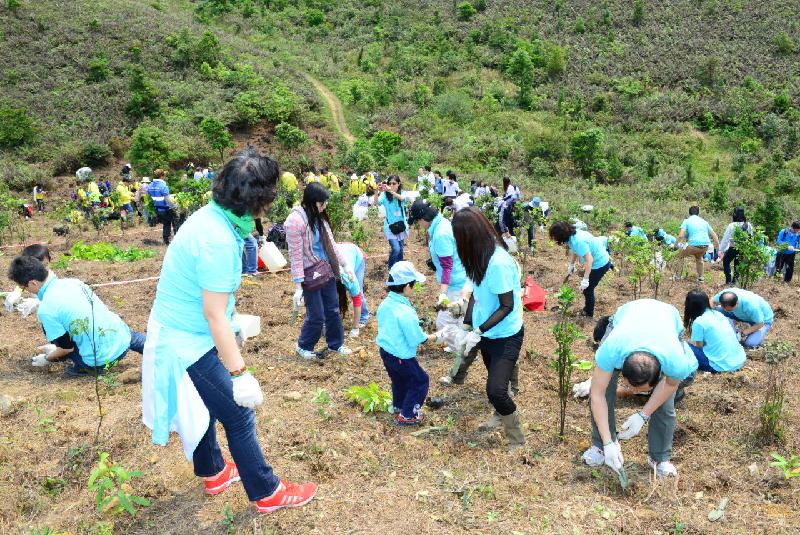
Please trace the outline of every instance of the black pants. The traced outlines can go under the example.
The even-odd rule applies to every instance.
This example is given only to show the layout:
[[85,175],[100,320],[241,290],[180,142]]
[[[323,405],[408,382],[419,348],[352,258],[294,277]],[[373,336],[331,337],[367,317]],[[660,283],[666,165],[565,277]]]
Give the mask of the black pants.
[[487,397],[494,408],[501,416],[506,416],[516,412],[516,406],[509,394],[509,384],[521,350],[524,336],[524,328],[521,328],[516,334],[508,337],[492,339],[483,336],[479,345],[483,360],[488,372],[486,386]]
[[[735,277],[735,274],[738,263],[737,256],[737,252],[735,248],[729,247],[725,252],[722,259],[723,263],[723,270],[725,275],[726,283],[727,284],[733,283],[732,282]],[[733,263],[733,274],[731,271],[731,263]]]
[[776,257],[776,273],[778,273],[785,267],[784,282],[790,282],[793,276],[795,257],[795,252],[788,253],[784,252],[779,252]]
[[611,267],[611,263],[609,261],[605,266],[591,270],[589,278],[589,285],[583,292],[585,299],[585,303],[584,312],[586,316],[592,317],[594,313],[595,303],[596,301],[594,291],[602,278]]
[[169,210],[157,211],[158,221],[163,225],[162,236],[164,244],[169,245],[174,225],[177,233],[176,220],[176,214],[174,210],[168,209]]

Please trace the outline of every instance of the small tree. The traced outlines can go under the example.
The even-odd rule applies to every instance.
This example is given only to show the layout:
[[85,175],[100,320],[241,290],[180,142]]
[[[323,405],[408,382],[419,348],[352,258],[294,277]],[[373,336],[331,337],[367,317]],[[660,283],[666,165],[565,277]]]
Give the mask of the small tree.
[[36,132],[33,119],[29,115],[27,109],[14,107],[8,104],[0,104],[0,148],[14,148],[32,140]]
[[793,40],[786,31],[781,31],[774,39],[774,43],[779,53],[783,55],[792,55],[795,51],[795,44]]
[[16,13],[20,8],[22,4],[21,0],[6,0],[6,6],[9,11],[13,13]]
[[632,21],[635,26],[640,26],[644,19],[645,13],[644,3],[643,0],[635,0],[634,5],[632,17]]
[[795,347],[789,342],[774,341],[765,343],[764,359],[767,366],[766,383],[764,402],[759,411],[759,417],[761,425],[757,435],[763,443],[784,442],[784,424],[786,417],[784,408],[785,400],[786,368],[786,361],[795,355]]
[[298,148],[308,141],[308,135],[302,130],[288,123],[281,123],[276,126],[275,132],[275,136],[286,148]]
[[573,368],[577,367],[586,368],[583,363],[578,362],[572,348],[575,341],[582,337],[575,323],[571,320],[572,314],[571,308],[575,298],[575,290],[568,286],[563,286],[558,294],[559,312],[559,320],[552,330],[557,345],[555,358],[549,361],[550,367],[555,370],[558,375],[559,415],[559,437],[563,438],[564,434],[566,411],[566,406],[569,399],[571,388],[571,379]]
[[534,76],[534,66],[530,56],[526,50],[520,48],[514,52],[509,62],[508,73],[512,78],[519,89],[517,99],[519,107],[525,109],[530,109],[532,102],[532,91]]
[[771,256],[765,246],[766,240],[763,233],[758,226],[752,235],[741,229],[738,225],[734,230],[733,242],[737,253],[736,263],[734,276],[739,287],[745,289],[752,286],[756,281],[765,275],[765,267]]
[[139,172],[150,174],[155,169],[161,167],[167,167],[170,159],[170,148],[167,135],[164,131],[157,127],[153,126],[141,125],[134,131],[128,157],[133,165]]
[[224,153],[226,149],[231,148],[235,146],[232,140],[230,133],[225,125],[218,119],[214,117],[206,117],[201,122],[199,127],[205,139],[213,149],[219,151],[220,155],[220,161],[224,163]]
[[784,208],[780,200],[773,190],[767,190],[765,193],[765,198],[763,202],[757,206],[754,212],[752,220],[754,224],[762,227],[765,234],[770,237],[775,236],[783,227],[785,217],[784,212]]
[[477,12],[475,8],[471,3],[467,2],[462,2],[457,8],[458,18],[463,21],[467,21],[471,19]]
[[596,171],[605,167],[605,161],[602,157],[605,143],[605,134],[603,130],[599,128],[592,128],[585,131],[577,133],[572,137],[571,144],[571,154],[573,161],[578,168],[585,179],[589,179]]
[[727,180],[723,177],[719,177],[715,183],[710,194],[708,201],[709,208],[713,211],[720,213],[725,211],[728,207],[729,203],[729,189]]

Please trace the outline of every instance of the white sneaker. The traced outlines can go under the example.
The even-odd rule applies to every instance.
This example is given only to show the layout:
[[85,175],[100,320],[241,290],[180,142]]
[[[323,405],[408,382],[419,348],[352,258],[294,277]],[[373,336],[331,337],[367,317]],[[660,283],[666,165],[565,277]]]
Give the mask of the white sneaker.
[[582,458],[585,463],[586,464],[591,467],[596,467],[603,466],[605,463],[604,450],[596,446],[592,445],[590,448],[583,453]]
[[648,463],[651,467],[655,467],[658,477],[665,477],[672,476],[677,477],[678,473],[676,468],[670,461],[660,462],[656,463],[654,460],[648,457]]
[[440,377],[439,382],[441,384],[445,386],[451,386],[453,383],[453,379],[452,377],[448,375],[449,376],[444,376]]
[[354,352],[344,344],[337,349],[333,351],[342,355],[350,355]]
[[304,359],[309,360],[315,360],[318,358],[317,354],[312,351],[305,350],[299,347],[299,346],[300,345],[296,346],[296,351],[297,355],[298,355]]

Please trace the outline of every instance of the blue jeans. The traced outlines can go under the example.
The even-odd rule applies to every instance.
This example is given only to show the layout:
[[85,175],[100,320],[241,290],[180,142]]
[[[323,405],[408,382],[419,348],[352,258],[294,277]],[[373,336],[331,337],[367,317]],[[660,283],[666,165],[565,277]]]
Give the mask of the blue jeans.
[[336,351],[343,345],[344,335],[339,306],[338,294],[336,286],[336,279],[332,278],[329,282],[324,285],[321,289],[311,292],[304,290],[303,294],[306,308],[306,316],[300,332],[298,345],[302,350],[313,351],[321,336],[323,325],[325,326],[325,335],[328,348]]
[[[747,336],[747,337],[742,343],[743,346],[747,348],[752,348],[760,346],[763,342],[766,336],[773,326],[773,322],[765,323],[764,326]],[[737,317],[731,312],[726,311],[721,306],[715,308],[720,312],[727,317],[736,321],[747,323],[752,326],[754,324],[741,319]]]
[[689,346],[693,352],[698,362],[698,370],[714,373],[719,373],[719,371],[713,368],[710,363],[704,352],[703,348],[698,347],[690,343]]
[[230,452],[240,474],[241,480],[250,501],[256,501],[273,494],[280,483],[271,466],[266,462],[257,439],[254,410],[239,406],[234,400],[232,378],[220,360],[216,348],[213,348],[186,370],[199,395],[209,412],[210,420],[208,429],[193,453],[194,474],[201,477],[208,477],[216,475],[224,469],[224,460],[217,441],[215,424],[217,420],[222,424],[227,438]]
[[251,235],[244,239],[244,250],[242,258],[242,273],[249,274],[257,273],[258,269],[258,243],[255,237]]
[[429,387],[429,377],[419,364],[416,358],[406,359],[397,358],[383,349],[379,348],[380,355],[391,381],[393,406],[400,409],[400,414],[405,418],[414,418],[418,415],[420,408],[425,400]]
[[360,323],[365,323],[369,318],[369,312],[367,304],[366,297],[364,291],[364,282],[366,267],[366,262],[364,261],[355,269],[355,273],[359,286],[362,290],[362,305],[360,319]]
[[395,263],[404,259],[403,254],[403,248],[404,244],[403,240],[395,239],[388,240],[390,247],[390,252],[388,260],[388,269],[390,269]]
[[602,278],[609,269],[611,269],[611,264],[609,261],[605,266],[591,270],[589,278],[589,285],[583,292],[585,299],[585,303],[584,312],[586,316],[592,317],[594,313],[595,303],[596,302],[595,297],[594,290]]
[[[77,346],[67,356],[73,363],[76,370],[86,370],[105,371],[105,366],[116,364],[126,356],[129,350],[137,353],[142,354],[146,338],[146,334],[135,331],[131,331],[131,341],[128,349],[124,351],[121,355],[110,361],[106,365],[94,366],[88,365],[81,356],[78,351]],[[92,361],[90,357],[85,360]]]

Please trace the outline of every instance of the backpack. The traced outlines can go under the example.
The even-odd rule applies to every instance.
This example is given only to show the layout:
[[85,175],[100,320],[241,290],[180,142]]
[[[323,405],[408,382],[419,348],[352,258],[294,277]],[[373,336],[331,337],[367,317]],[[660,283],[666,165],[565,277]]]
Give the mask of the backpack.
[[274,243],[279,249],[287,249],[286,239],[286,235],[284,227],[282,224],[274,224],[270,229],[267,234],[267,241]]

